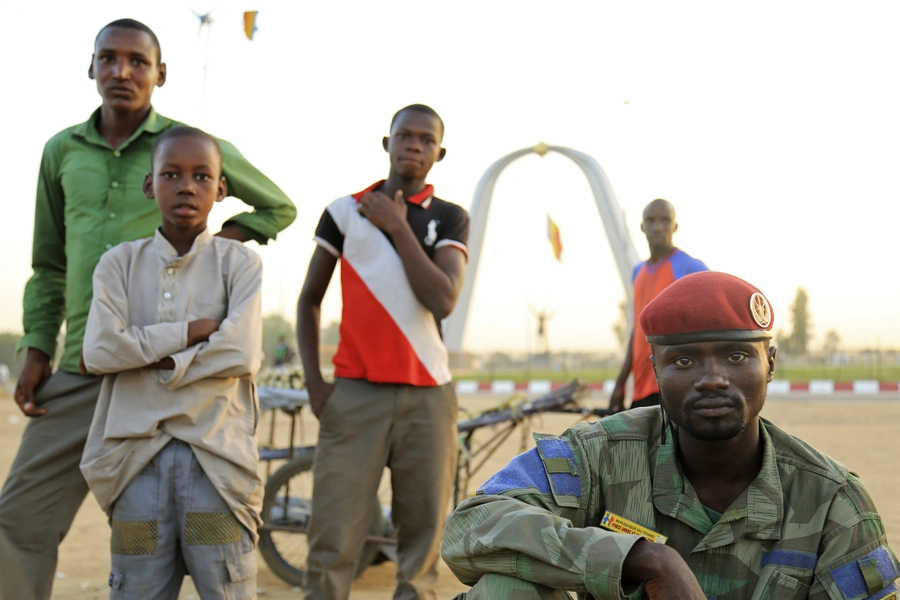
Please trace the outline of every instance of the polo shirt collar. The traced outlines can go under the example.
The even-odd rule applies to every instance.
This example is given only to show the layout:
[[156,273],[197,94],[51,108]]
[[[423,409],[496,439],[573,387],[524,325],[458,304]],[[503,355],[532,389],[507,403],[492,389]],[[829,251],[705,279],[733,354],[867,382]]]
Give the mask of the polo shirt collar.
[[[145,132],[155,134],[159,133],[168,128],[171,124],[171,120],[158,114],[152,106],[149,113],[137,129],[119,149],[122,150],[127,147],[136,139]],[[101,107],[98,107],[88,120],[76,126],[73,130],[73,135],[79,136],[91,143],[102,146],[110,147],[108,143],[99,132],[97,128],[101,112]]]
[[[425,209],[429,208],[434,195],[434,189],[432,185],[428,183],[422,191],[406,199],[406,201],[413,204],[421,207]],[[379,188],[384,184],[386,180],[380,180],[362,191],[352,195],[358,204],[362,197],[366,194]]]

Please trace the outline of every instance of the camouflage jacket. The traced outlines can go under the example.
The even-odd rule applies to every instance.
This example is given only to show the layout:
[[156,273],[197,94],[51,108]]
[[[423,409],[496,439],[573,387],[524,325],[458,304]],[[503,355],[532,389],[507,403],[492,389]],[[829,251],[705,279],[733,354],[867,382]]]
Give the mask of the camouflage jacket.
[[862,598],[897,600],[898,561],[887,545],[882,522],[863,484],[847,468],[762,419],[763,463],[757,478],[714,524],[687,479],[681,475],[671,434],[662,445],[659,408],[625,412],[593,423],[580,423],[559,437],[536,435],[537,447],[514,458],[508,466],[488,480],[475,496],[461,503],[446,523],[441,555],[461,582],[472,585],[485,573],[498,573],[552,587],[587,594],[597,599],[646,598],[643,587],[622,586],[621,573],[624,558],[640,536],[605,530],[600,523],[607,511],[663,535],[687,562],[710,600],[814,599],[857,600]]

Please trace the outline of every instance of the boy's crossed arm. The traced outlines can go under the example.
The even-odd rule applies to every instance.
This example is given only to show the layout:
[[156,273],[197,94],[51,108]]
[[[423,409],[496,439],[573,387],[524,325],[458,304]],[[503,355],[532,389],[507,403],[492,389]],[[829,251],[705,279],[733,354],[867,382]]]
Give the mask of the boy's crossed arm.
[[208,336],[208,342],[192,345],[170,357],[174,364],[170,372],[162,374],[160,381],[171,391],[207,378],[241,377],[254,375],[261,366],[261,348],[262,328],[261,305],[262,264],[258,254],[248,251],[246,260],[228,281],[228,313],[215,332]]
[[119,265],[107,255],[101,258],[93,276],[93,298],[89,312],[82,350],[82,360],[86,371],[96,375],[109,374],[156,365],[164,359],[198,341],[190,339],[192,333],[197,334],[186,321],[153,324],[144,327],[130,326],[129,307],[125,284],[126,278]]
[[[221,323],[211,319],[199,319],[188,323],[187,345],[191,346],[208,340],[209,336],[216,331],[217,331]],[[171,369],[175,368],[175,362],[170,356],[161,359],[156,362],[148,364],[143,368],[156,369]],[[79,370],[82,375],[90,374],[99,375],[105,374],[98,371],[89,370],[85,363],[84,352],[82,348],[79,364]],[[119,372],[121,371],[109,371],[109,373]]]
[[[221,322],[211,319],[199,319],[194,321],[188,322],[188,340],[187,345],[192,346],[208,340],[210,336],[219,329]],[[145,366],[146,368],[157,369],[175,369],[175,360],[170,356]],[[82,359],[82,374],[86,374]]]
[[172,373],[162,378],[162,382],[172,390],[202,378],[239,376],[255,373],[261,361],[259,343],[252,340],[261,338],[261,262],[254,252],[252,258],[230,283],[228,315],[223,322],[207,319],[154,324],[142,327],[130,325],[124,272],[113,261],[102,258],[94,274],[94,294],[88,318],[82,354],[85,371],[97,375],[110,374],[140,368],[173,369]]

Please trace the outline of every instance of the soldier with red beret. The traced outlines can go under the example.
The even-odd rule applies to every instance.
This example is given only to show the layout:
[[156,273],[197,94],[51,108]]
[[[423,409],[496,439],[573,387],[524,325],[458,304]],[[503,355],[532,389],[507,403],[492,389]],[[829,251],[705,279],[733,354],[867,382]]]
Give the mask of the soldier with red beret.
[[770,345],[774,314],[765,295],[749,283],[725,273],[704,272],[684,276],[661,292],[641,313],[640,324],[652,349],[652,361],[661,392],[661,406],[637,409],[571,428],[561,436],[536,435],[536,448],[519,456],[482,486],[475,497],[462,502],[447,522],[441,554],[460,581],[475,586],[460,598],[491,599],[569,598],[569,590],[587,598],[636,598],[695,600],[817,599],[848,600],[897,598],[900,564],[887,543],[882,521],[858,475],[759,416],[775,369],[776,349]]

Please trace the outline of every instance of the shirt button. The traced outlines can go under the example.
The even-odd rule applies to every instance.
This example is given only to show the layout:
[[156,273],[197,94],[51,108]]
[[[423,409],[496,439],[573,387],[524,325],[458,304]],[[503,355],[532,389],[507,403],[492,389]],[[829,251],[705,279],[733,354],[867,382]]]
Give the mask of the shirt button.
[[118,158],[119,157],[121,156],[121,152],[117,150],[113,152],[114,157]]
[[163,294],[165,299],[170,299],[172,295],[168,292],[167,292]]
[[118,188],[120,184],[119,183],[118,181],[113,181],[111,184],[112,187],[114,188]]
[[110,212],[109,214],[109,218],[111,219],[115,219],[117,217],[117,213],[115,212]]
[[172,275],[174,273],[174,269],[170,267],[171,268],[167,268],[167,274]]
[[106,242],[105,247],[107,250],[111,248],[112,246],[112,244],[111,243],[107,243]]

